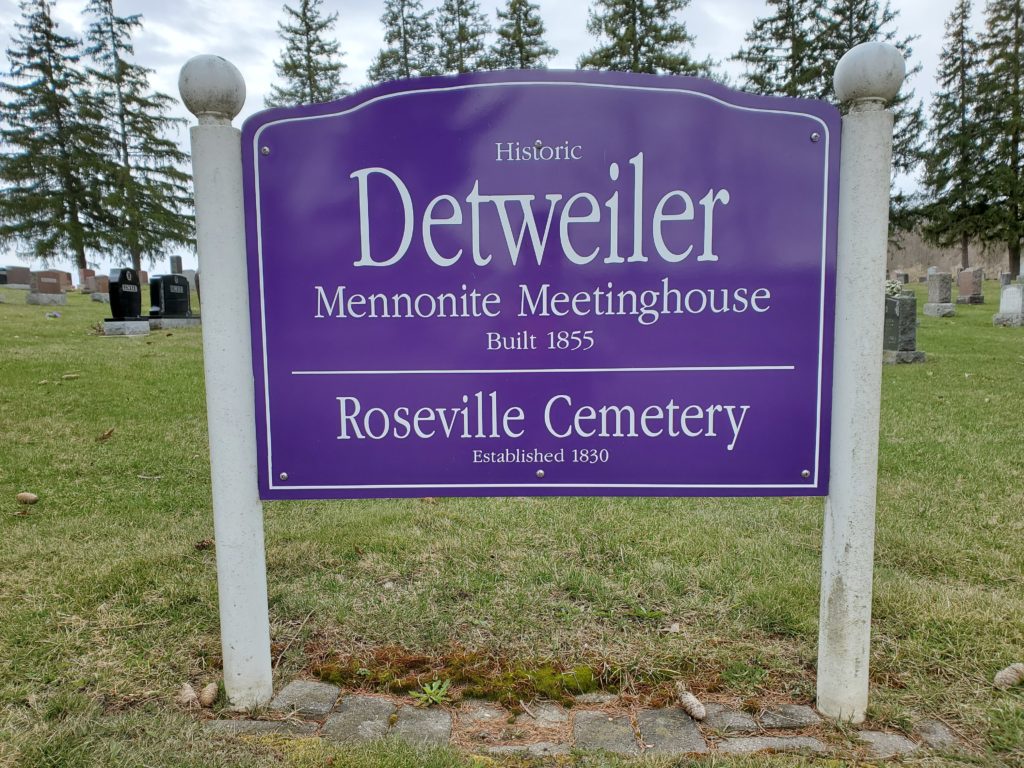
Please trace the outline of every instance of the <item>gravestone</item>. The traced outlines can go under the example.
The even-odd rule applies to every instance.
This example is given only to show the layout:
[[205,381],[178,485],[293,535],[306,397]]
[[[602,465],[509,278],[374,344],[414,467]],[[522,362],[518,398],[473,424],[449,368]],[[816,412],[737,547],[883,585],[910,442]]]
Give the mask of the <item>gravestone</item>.
[[91,300],[98,302],[109,303],[110,299],[109,292],[109,280],[108,276],[98,275],[91,279]]
[[31,271],[28,267],[14,266],[7,267],[7,287],[22,290],[29,290],[31,285]]
[[927,281],[927,275],[919,275],[917,279],[919,283],[926,283]]
[[131,336],[149,334],[149,321],[141,315],[142,293],[138,272],[130,268],[111,270],[108,282],[109,299],[112,317],[104,321],[104,336]]
[[894,279],[899,282],[905,285],[909,283],[909,273],[905,271],[896,271],[894,275]]
[[1024,284],[1019,283],[1015,284],[1009,284],[1001,288],[999,312],[993,316],[993,324],[1011,327],[1021,327],[1024,323]]
[[983,271],[979,268],[975,267],[961,270],[957,277],[958,296],[956,302],[959,304],[980,304],[984,303],[982,283],[983,283]]
[[65,292],[73,290],[74,286],[71,273],[64,271],[60,271],[59,274],[62,288]]
[[999,277],[1000,288],[1011,284],[1012,280],[1012,276],[1010,272],[1000,272]]
[[95,291],[94,283],[89,280],[95,278],[95,270],[84,268],[79,270],[79,290],[83,293],[91,293]]
[[885,301],[885,312],[883,336],[883,363],[887,364],[924,362],[925,353],[916,350],[916,297],[912,294],[903,294],[898,296],[886,296]]
[[196,296],[198,301],[201,301],[201,296],[199,292],[198,275],[196,271],[197,270],[187,269],[181,272],[182,276],[184,276],[188,282],[190,290],[190,294]]
[[950,273],[930,272],[928,276],[928,301],[924,304],[923,311],[926,316],[941,317],[947,317],[955,315],[955,306],[952,302],[952,277]]
[[112,319],[118,320],[141,319],[142,292],[138,272],[130,268],[111,270],[108,282]]
[[182,274],[182,257],[178,256],[170,256],[170,270],[171,274]]
[[7,285],[7,267],[0,267],[0,285]]
[[30,284],[30,290],[26,298],[27,304],[42,305],[66,305],[67,298],[62,285],[61,273],[54,270],[43,271],[31,273]]
[[185,276],[178,274],[156,276],[150,284],[151,306],[149,310],[151,328],[158,329],[188,327],[199,325],[200,319],[192,315],[190,299],[190,287]]
[[930,266],[927,270],[927,276],[930,276],[934,274],[937,274],[939,271],[938,267],[934,266]]

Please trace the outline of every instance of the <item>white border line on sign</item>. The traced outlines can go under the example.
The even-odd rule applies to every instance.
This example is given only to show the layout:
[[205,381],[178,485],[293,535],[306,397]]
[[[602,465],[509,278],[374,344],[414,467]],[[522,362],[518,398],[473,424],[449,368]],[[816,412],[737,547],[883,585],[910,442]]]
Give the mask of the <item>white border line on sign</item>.
[[618,372],[676,372],[699,371],[773,371],[795,370],[795,365],[774,365],[770,366],[683,366],[679,367],[597,368],[493,369],[416,370],[352,370],[348,371],[326,370],[293,370],[291,375],[326,375],[343,376],[348,375],[447,374],[489,374],[585,373]]
[[[254,174],[262,352],[268,483],[269,490],[359,490],[462,488],[560,488],[737,489],[798,489],[819,485],[824,337],[830,142],[831,136],[828,124],[819,117],[804,112],[737,105],[707,93],[692,90],[616,84],[568,81],[510,81],[495,83],[475,83],[453,86],[402,91],[379,96],[342,111],[308,116],[286,118],[264,124],[253,134],[252,163]],[[818,361],[814,475],[804,484],[590,484],[586,483],[484,484],[361,485],[334,485],[318,486],[278,485],[274,483],[269,377],[267,347],[260,182],[259,147],[260,136],[267,128],[288,123],[325,119],[352,114],[378,102],[408,96],[496,87],[545,87],[571,86],[652,92],[668,95],[686,95],[706,99],[731,109],[806,118],[819,125],[823,133],[824,146],[823,201],[820,276]],[[732,370],[792,370],[793,366],[760,366],[706,367],[692,367],[659,369],[544,369],[559,372],[633,371],[638,370],[669,371]],[[390,372],[304,372],[292,371],[293,375],[365,374]],[[506,371],[479,371],[498,373],[542,372],[518,369]],[[423,371],[396,371],[391,373],[427,373]],[[478,371],[450,371],[449,373],[474,373]]]

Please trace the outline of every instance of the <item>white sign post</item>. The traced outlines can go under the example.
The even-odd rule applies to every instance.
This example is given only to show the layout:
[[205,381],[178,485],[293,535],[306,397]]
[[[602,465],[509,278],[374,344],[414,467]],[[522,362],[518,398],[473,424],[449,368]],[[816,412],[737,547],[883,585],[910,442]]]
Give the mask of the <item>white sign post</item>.
[[853,47],[837,64],[834,82],[838,99],[851,105],[843,119],[841,143],[830,489],[825,505],[820,606],[817,693],[817,708],[827,717],[859,723],[865,719],[867,704],[881,381],[884,289],[888,228],[893,116],[885,105],[896,96],[905,76],[905,62],[897,49],[889,44],[873,42]]
[[[884,106],[897,95],[905,75],[905,62],[895,46],[869,42],[851,49],[840,61],[835,74],[836,96],[852,106],[843,120],[840,178],[830,495],[826,498],[819,630],[818,709],[828,717],[861,723],[867,706],[874,530],[880,404],[883,288],[886,255],[893,116]],[[230,125],[244,103],[245,84],[237,68],[218,56],[197,56],[184,65],[178,83],[183,100],[200,124],[191,129],[198,251],[204,283],[203,336],[225,688],[234,706],[251,707],[266,703],[273,695],[262,505],[258,495],[254,399],[244,225],[240,132]]]
[[178,86],[185,105],[198,119],[199,124],[191,128],[197,246],[204,300],[202,308],[204,364],[210,450],[220,616],[225,690],[232,705],[247,708],[267,703],[273,694],[262,504],[258,495],[254,397],[244,225],[240,132],[230,124],[245,101],[245,83],[239,71],[225,59],[208,55],[193,58],[182,68]]

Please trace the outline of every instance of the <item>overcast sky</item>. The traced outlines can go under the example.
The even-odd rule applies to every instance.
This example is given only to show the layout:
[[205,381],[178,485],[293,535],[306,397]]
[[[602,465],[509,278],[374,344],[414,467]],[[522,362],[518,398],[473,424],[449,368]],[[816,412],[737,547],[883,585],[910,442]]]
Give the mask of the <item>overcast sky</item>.
[[[213,53],[225,57],[239,68],[247,83],[247,99],[240,120],[261,109],[274,75],[273,61],[279,57],[281,42],[277,35],[277,22],[283,17],[281,0],[115,0],[115,10],[119,15],[142,14],[144,27],[135,40],[137,62],[155,70],[151,83],[157,89],[178,98],[177,77],[182,64],[196,54]],[[696,40],[693,53],[698,60],[710,55],[736,80],[743,69],[727,59],[739,49],[754,19],[767,13],[764,0],[693,0],[681,17]],[[379,20],[384,0],[324,0],[324,10],[338,13],[336,33],[344,52],[345,78],[354,88],[366,84],[366,69],[384,41]],[[909,84],[927,103],[941,51],[944,22],[956,0],[891,0],[891,7],[900,13],[897,22],[900,35],[914,34],[913,59],[924,68]],[[583,0],[538,0],[550,43],[560,51],[550,65],[554,68],[574,68],[577,57],[595,44],[585,30],[587,2]],[[82,35],[85,23],[81,14],[88,0],[54,0],[54,13],[64,34]],[[0,0],[0,37],[4,50],[9,49],[14,24],[20,16],[17,0]],[[481,0],[480,4],[494,23],[496,9],[504,0]],[[975,6],[975,26],[980,28],[981,2]],[[186,256],[184,260],[194,266],[194,257]],[[157,264],[157,271],[168,269],[166,264]],[[437,4],[425,0],[426,8]],[[182,106],[177,113],[188,116]],[[10,255],[4,263],[16,262]]]

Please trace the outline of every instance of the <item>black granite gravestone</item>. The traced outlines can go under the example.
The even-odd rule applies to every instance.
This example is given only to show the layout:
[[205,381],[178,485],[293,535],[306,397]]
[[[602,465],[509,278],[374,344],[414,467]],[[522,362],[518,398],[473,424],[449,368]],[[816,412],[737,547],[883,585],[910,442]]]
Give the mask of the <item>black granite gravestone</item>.
[[187,318],[192,316],[190,301],[189,285],[187,278],[179,274],[171,274],[154,277],[150,284],[151,300],[150,316],[161,318]]
[[141,288],[138,273],[130,268],[111,270],[109,274],[109,294],[112,318],[116,321],[141,319]]

